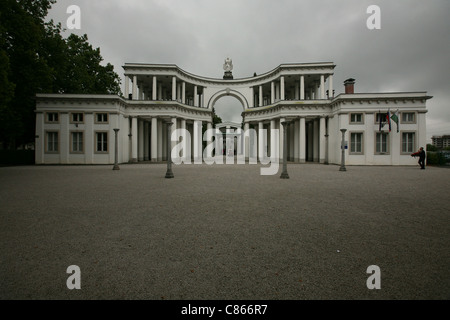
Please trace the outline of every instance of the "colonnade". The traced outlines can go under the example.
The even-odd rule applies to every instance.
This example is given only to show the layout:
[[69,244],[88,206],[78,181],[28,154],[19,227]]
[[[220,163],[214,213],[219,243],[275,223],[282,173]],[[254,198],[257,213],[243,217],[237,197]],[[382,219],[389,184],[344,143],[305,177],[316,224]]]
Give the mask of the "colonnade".
[[[183,147],[185,152],[183,157],[187,156],[187,152],[190,152],[192,160],[199,161],[202,157],[203,150],[202,145],[203,137],[202,132],[202,128],[204,121],[198,120],[189,120],[182,118],[173,117],[169,118],[147,117],[131,117],[129,130],[130,148],[130,162],[150,161],[154,162],[167,160],[167,145],[166,122],[170,121],[173,124],[171,128],[172,132],[178,129],[184,129],[189,132],[190,140],[183,135],[182,141],[187,142]],[[212,123],[207,121],[207,129],[212,129]],[[171,148],[175,147],[178,142],[171,142]],[[190,151],[188,149],[190,143]]]
[[[165,84],[158,76],[151,76],[151,80],[143,81],[139,83],[137,75],[125,75],[125,97],[129,98],[132,100],[154,100],[152,101],[163,100],[176,101],[180,103],[196,107],[204,108],[204,98],[203,87],[185,82],[179,79],[175,76],[172,76],[170,84],[166,82]],[[131,83],[131,89],[130,86],[130,81]]]
[[[257,153],[260,158],[265,155],[281,159],[283,156],[283,145],[284,129],[281,123],[287,120],[289,121],[289,125],[286,130],[287,130],[288,161],[303,163],[307,161],[323,163],[328,163],[328,148],[327,144],[328,134],[328,119],[325,115],[318,117],[297,117],[293,119],[280,118],[256,122],[244,122],[244,131],[253,126],[257,133],[258,137]],[[267,142],[258,138],[263,134],[264,130],[267,132]],[[272,147],[273,143],[278,143],[278,148],[274,149],[276,155],[271,155]],[[278,130],[278,137],[273,136],[271,129]]]
[[[299,79],[293,81],[294,85],[287,89],[286,87],[285,76],[281,76],[276,80],[270,82],[270,88],[265,83],[257,86],[251,87],[254,103],[253,107],[261,107],[267,105],[273,104],[279,101],[288,100],[309,100],[330,99],[334,98],[333,81],[333,74],[321,74],[319,80],[311,81],[305,84],[305,75],[291,76]],[[326,90],[325,80],[328,84],[328,90]]]

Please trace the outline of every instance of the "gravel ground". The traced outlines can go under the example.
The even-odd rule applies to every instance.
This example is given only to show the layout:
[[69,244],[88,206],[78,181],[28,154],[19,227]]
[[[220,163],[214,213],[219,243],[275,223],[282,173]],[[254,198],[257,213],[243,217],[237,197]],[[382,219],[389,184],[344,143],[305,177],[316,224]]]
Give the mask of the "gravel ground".
[[[149,299],[230,300],[377,299],[450,299],[450,170],[441,168],[354,166],[347,166],[347,172],[339,172],[339,166],[312,164],[288,164],[289,180],[279,179],[281,169],[276,176],[260,176],[260,165],[182,165],[173,167],[175,179],[165,179],[166,164],[124,164],[119,171],[111,170],[112,166],[37,166],[0,168],[0,299]],[[65,283],[70,275],[65,272],[69,265],[78,265],[81,271],[81,290],[69,290]],[[381,271],[381,289],[369,290],[366,285],[369,265],[378,265]]]

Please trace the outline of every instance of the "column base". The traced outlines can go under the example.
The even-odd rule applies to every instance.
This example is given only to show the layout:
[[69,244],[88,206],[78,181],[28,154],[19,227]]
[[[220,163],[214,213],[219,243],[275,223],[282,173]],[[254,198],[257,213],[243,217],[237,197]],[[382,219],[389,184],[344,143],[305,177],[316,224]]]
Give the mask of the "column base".
[[138,162],[137,158],[132,158],[130,162],[133,163],[137,163]]
[[289,179],[289,176],[287,172],[282,172],[282,173],[280,177],[282,179]]

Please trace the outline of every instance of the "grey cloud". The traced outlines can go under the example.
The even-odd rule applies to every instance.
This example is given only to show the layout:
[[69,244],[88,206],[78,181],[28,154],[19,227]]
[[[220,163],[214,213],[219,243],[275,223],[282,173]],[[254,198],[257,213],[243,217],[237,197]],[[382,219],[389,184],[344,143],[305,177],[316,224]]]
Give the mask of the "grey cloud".
[[[271,70],[281,63],[331,61],[337,64],[335,71],[335,89],[337,93],[343,91],[343,81],[349,77],[356,78],[356,92],[405,91],[426,91],[435,98],[428,100],[427,129],[428,135],[450,133],[450,109],[446,104],[450,97],[447,72],[450,47],[447,34],[450,29],[450,21],[447,16],[450,11],[450,2],[446,0],[423,1],[419,0],[375,1],[350,0],[344,1],[327,0],[317,1],[279,0],[216,0],[157,0],[152,1],[142,0],[80,0],[75,3],[82,9],[82,29],[76,33],[87,33],[92,44],[100,48],[105,61],[112,63],[119,74],[124,73],[121,67],[125,62],[172,63],[191,73],[210,77],[221,78],[223,74],[222,64],[227,55],[233,59],[235,78],[252,76],[254,72],[260,74]],[[381,30],[367,30],[367,6],[377,4],[381,10]],[[64,23],[68,16],[64,10],[75,1],[69,0],[59,0],[50,13],[53,18]],[[228,104],[219,100],[219,108],[232,118],[243,109],[230,100]]]

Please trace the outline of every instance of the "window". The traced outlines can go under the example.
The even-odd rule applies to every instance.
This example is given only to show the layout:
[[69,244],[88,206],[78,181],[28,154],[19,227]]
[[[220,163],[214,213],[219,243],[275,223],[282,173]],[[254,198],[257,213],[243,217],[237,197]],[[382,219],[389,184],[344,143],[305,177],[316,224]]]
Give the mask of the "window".
[[47,113],[47,122],[58,122],[59,120],[59,114],[54,112],[50,112],[52,113]]
[[415,151],[415,133],[413,132],[403,132],[402,135],[402,152],[405,153],[411,153]]
[[384,154],[389,152],[388,138],[388,134],[386,133],[380,132],[382,133],[377,132],[379,133],[376,133],[376,153],[380,154]]
[[71,119],[73,123],[83,123],[83,113],[72,113],[72,119]]
[[350,123],[353,124],[363,124],[363,114],[361,113],[353,113],[351,114],[350,115]]
[[350,153],[357,154],[362,154],[363,152],[363,133],[351,133],[350,136]]
[[47,145],[47,152],[58,152],[58,132],[48,132],[46,133]]
[[72,132],[71,138],[72,140],[71,148],[71,152],[76,153],[82,153],[84,152],[83,145],[83,132]]
[[108,123],[108,114],[106,113],[97,113],[96,116],[95,121],[96,119],[96,123]]
[[375,121],[377,124],[380,122],[380,118],[382,122],[386,122],[386,116],[387,112],[383,112],[385,113],[376,113]]
[[402,119],[401,117],[402,123],[415,123],[415,113],[413,112],[403,112],[402,115]]
[[96,132],[96,152],[108,152],[108,133],[106,132]]

